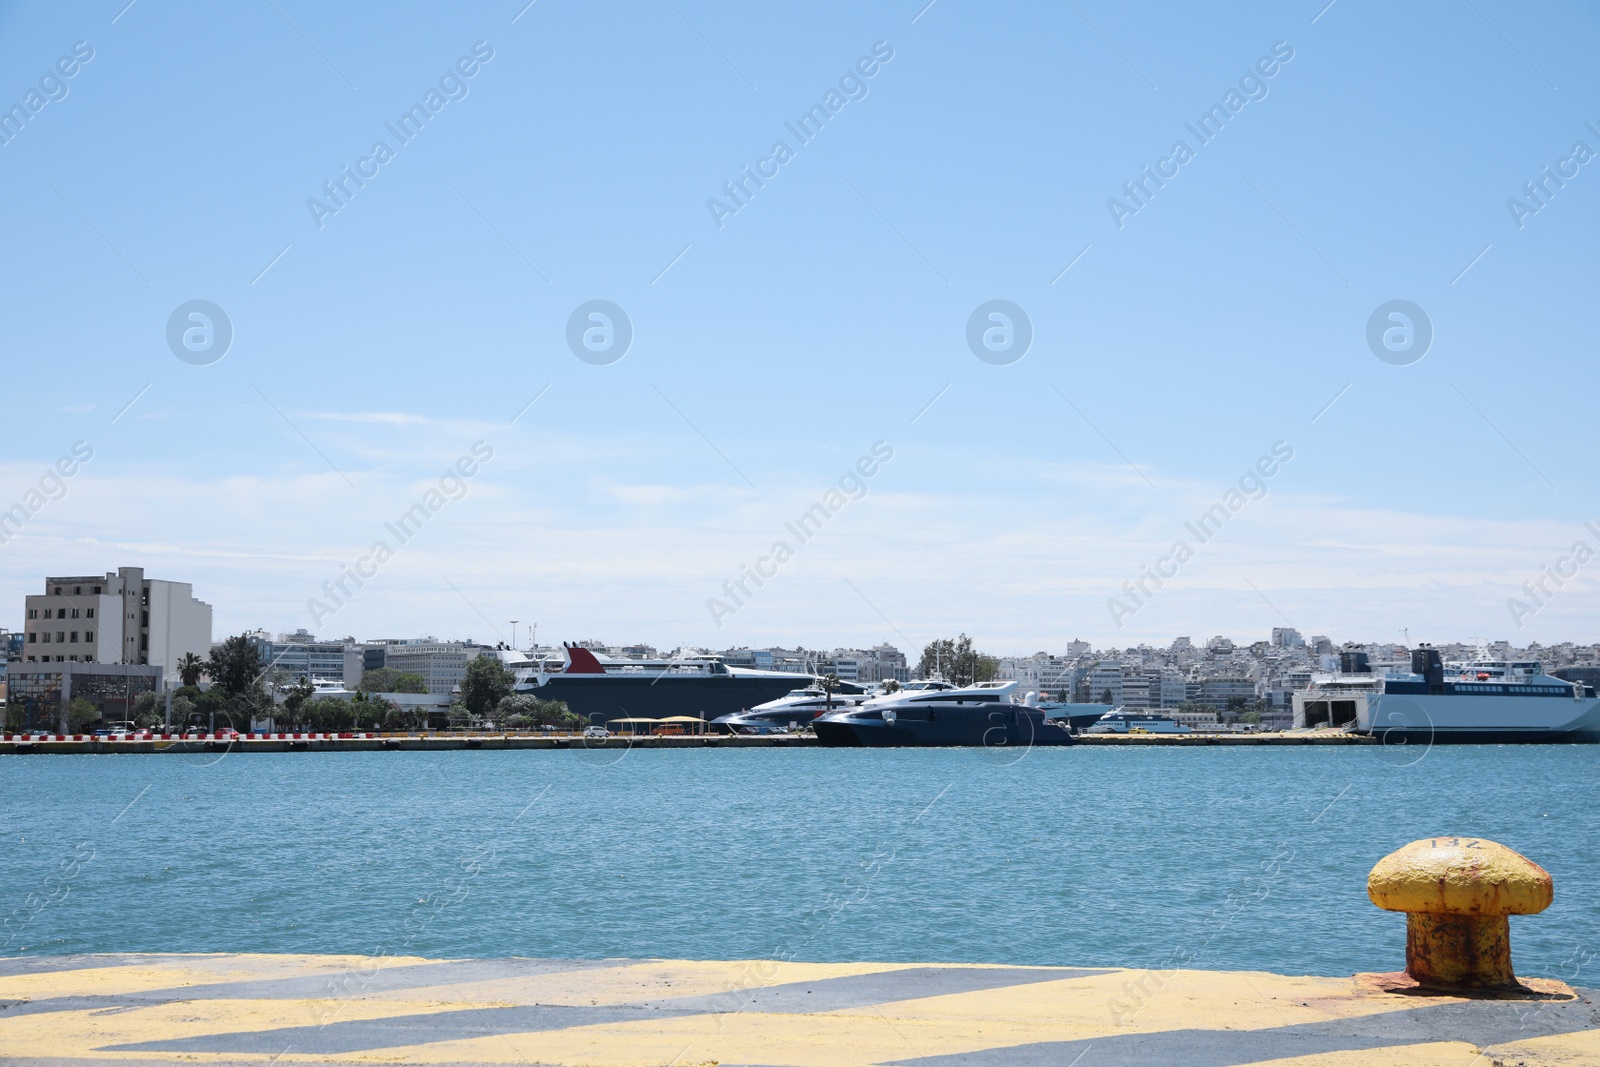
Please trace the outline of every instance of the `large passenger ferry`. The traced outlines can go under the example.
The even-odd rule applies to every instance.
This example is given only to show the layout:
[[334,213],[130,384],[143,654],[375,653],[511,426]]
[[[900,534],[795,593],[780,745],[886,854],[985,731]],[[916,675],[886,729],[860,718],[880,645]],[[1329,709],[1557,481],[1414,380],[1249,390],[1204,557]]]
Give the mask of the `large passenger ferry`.
[[564,645],[562,669],[548,672],[542,662],[519,672],[517,691],[542,699],[563,701],[589,725],[604,726],[608,721],[626,718],[660,718],[689,715],[709,721],[769,702],[818,679],[809,675],[728,666],[714,657],[698,656],[670,659],[620,659],[599,656],[582,646]]
[[1357,663],[1354,670],[1314,678],[1310,687],[1293,695],[1295,726],[1342,725],[1393,742],[1577,742],[1600,743],[1600,700],[1592,687],[1548,675],[1540,662],[1485,659],[1445,664],[1437,650],[1425,645],[1412,652],[1411,672],[1368,673]]

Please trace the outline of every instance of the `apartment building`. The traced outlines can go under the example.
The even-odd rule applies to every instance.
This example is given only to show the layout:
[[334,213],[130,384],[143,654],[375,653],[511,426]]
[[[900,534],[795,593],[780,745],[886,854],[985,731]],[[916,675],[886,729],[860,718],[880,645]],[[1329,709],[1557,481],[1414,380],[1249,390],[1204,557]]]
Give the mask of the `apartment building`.
[[20,658],[25,664],[80,663],[143,665],[158,667],[167,676],[175,675],[177,662],[189,652],[205,659],[211,648],[212,606],[194,598],[192,584],[145,578],[143,568],[127,567],[102,575],[46,577],[43,593],[25,597],[24,614],[25,641]]

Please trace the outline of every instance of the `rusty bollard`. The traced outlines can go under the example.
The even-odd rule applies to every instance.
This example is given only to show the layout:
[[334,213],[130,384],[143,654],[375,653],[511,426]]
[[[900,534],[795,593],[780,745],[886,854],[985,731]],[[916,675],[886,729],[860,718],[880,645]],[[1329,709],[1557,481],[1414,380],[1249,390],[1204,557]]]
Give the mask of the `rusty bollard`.
[[1407,913],[1406,973],[1420,986],[1434,989],[1511,990],[1521,988],[1512,968],[1508,915],[1539,913],[1549,906],[1554,896],[1551,876],[1541,867],[1511,849],[1486,839],[1442,837],[1414,841],[1381,860],[1371,871],[1368,882],[1369,897],[1379,908]]

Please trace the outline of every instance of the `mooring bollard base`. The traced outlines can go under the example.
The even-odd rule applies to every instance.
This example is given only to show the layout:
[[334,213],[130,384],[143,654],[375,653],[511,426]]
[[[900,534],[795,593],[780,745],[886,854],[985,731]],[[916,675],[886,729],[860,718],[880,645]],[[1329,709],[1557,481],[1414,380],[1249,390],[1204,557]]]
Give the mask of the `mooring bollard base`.
[[1579,999],[1577,992],[1563,981],[1519,976],[1513,985],[1488,988],[1465,987],[1420,982],[1406,971],[1383,973],[1358,973],[1352,978],[1358,993],[1363,993],[1441,998],[1450,997],[1478,1000],[1518,1000],[1567,1001]]

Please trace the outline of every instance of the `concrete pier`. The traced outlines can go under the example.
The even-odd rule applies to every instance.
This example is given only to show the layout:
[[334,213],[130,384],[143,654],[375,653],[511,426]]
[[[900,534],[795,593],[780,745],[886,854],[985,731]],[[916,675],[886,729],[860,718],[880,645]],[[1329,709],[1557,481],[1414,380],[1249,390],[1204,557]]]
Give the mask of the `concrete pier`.
[[[308,734],[229,737],[97,737],[89,735],[16,736],[0,738],[0,754],[271,752],[306,751],[432,751],[474,749],[531,749],[560,750],[620,748],[662,749],[737,748],[806,748],[818,745],[812,734],[729,735],[725,734],[615,736],[603,739],[564,735],[426,733],[401,735],[351,734]],[[1079,735],[1078,742],[1085,745],[1206,747],[1217,746],[1356,746],[1380,744],[1377,738],[1332,731],[1293,731],[1249,733],[1137,734]]]
[[398,735],[356,734],[316,734],[133,738],[59,737],[0,740],[0,754],[143,753],[183,753],[339,751],[418,751],[535,749],[552,750],[692,748],[792,748],[816,744],[810,735],[643,735],[635,737],[584,738],[576,735],[529,735],[441,733]]
[[1383,976],[1294,977],[1263,973],[922,964],[637,960],[466,960],[268,955],[124,955],[0,960],[0,1055],[7,1064],[266,1064],[279,1063],[609,1065],[756,1065],[806,1067],[1111,1067],[1115,1065],[1386,1067],[1593,1066],[1600,1063],[1600,1005],[1594,992],[1536,981],[1539,992],[1508,1000],[1394,992]]

